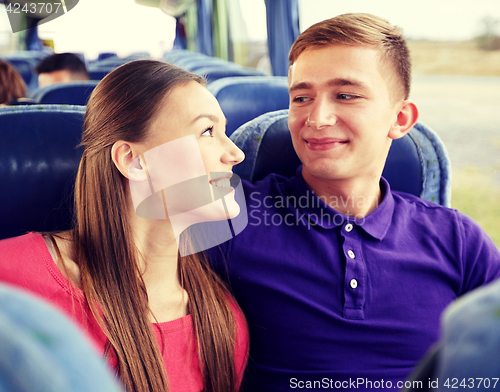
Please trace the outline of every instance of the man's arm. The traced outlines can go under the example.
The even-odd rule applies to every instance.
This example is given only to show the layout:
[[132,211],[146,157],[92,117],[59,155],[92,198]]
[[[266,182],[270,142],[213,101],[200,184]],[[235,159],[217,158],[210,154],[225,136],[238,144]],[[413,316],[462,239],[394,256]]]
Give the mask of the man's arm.
[[462,221],[463,233],[459,236],[462,240],[461,248],[462,252],[463,285],[459,294],[461,295],[474,289],[484,285],[500,277],[500,251],[483,229],[479,225],[466,215],[459,213],[459,217]]

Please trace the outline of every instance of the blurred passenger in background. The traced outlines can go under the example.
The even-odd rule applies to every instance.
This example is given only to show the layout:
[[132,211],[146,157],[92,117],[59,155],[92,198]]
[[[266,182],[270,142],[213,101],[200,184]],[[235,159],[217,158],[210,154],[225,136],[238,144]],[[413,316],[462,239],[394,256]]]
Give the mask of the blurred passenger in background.
[[60,83],[83,80],[89,80],[90,78],[84,62],[76,55],[72,53],[62,53],[60,54],[56,54],[46,57],[38,63],[35,69],[38,74],[38,83],[39,87],[44,87],[56,83]]
[[14,66],[9,63],[5,61],[0,60],[0,105],[8,105],[12,101],[25,97],[27,88],[25,83],[21,76],[17,71]]
[[99,356],[88,340],[71,321],[55,308],[45,303],[38,298],[8,285],[0,284],[0,300],[2,304],[0,311],[0,391],[19,392],[51,392],[55,391],[76,392],[125,392],[105,364],[105,360]]

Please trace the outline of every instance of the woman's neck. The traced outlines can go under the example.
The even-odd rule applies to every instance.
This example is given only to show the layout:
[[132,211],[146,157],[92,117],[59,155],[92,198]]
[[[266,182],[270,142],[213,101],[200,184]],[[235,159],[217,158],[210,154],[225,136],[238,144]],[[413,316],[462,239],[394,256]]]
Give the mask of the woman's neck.
[[169,220],[153,220],[140,218],[135,214],[131,214],[130,221],[133,232],[133,241],[138,250],[139,258],[139,270],[147,290],[149,305],[155,321],[162,322],[173,320],[186,315],[188,297],[179,280],[178,259],[178,243]]

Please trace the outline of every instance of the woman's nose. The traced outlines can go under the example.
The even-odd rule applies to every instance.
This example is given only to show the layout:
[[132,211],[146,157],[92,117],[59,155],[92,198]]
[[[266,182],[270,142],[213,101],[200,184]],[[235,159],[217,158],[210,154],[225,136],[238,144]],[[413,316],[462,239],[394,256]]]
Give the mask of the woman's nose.
[[228,137],[225,144],[225,151],[221,159],[224,163],[229,163],[227,164],[235,165],[243,161],[245,157],[245,155],[242,150],[235,145]]

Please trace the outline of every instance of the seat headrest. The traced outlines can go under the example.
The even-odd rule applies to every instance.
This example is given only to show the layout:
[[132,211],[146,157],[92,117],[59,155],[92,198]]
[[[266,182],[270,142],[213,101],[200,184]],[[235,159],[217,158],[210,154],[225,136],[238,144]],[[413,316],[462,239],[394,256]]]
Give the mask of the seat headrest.
[[34,99],[37,103],[45,105],[52,104],[82,105],[86,105],[94,89],[100,81],[94,80],[88,80],[86,81],[77,81],[62,83],[57,83],[30,91],[29,96]]
[[217,99],[221,108],[227,119],[226,134],[229,136],[239,127],[249,121],[265,113],[284,109],[288,108],[289,104],[288,82],[286,77],[264,76],[256,76],[254,77],[230,77],[217,80],[210,84],[208,88]]
[[219,79],[229,77],[246,76],[250,77],[257,76],[265,76],[265,74],[253,68],[248,67],[236,66],[230,65],[226,67],[222,67],[219,65],[208,65],[208,66],[196,69],[194,73],[203,77],[206,78],[208,84],[209,84]]
[[85,107],[65,105],[33,105],[31,106],[16,106],[0,108],[0,180],[2,187],[0,194],[0,239],[22,234],[28,231],[44,231],[69,229],[72,218],[73,188],[77,170],[83,149],[76,147],[80,144]]
[[[430,201],[449,207],[451,202],[451,165],[444,145],[436,133],[422,123],[417,123],[404,138],[393,141],[386,163],[383,174],[390,184],[393,190],[409,193]],[[293,147],[288,126],[288,109],[265,114],[245,124],[233,133],[230,137],[234,142],[245,154],[245,160],[233,168],[234,172],[244,179],[255,182],[272,173],[288,177],[295,175],[297,168],[301,163]]]

